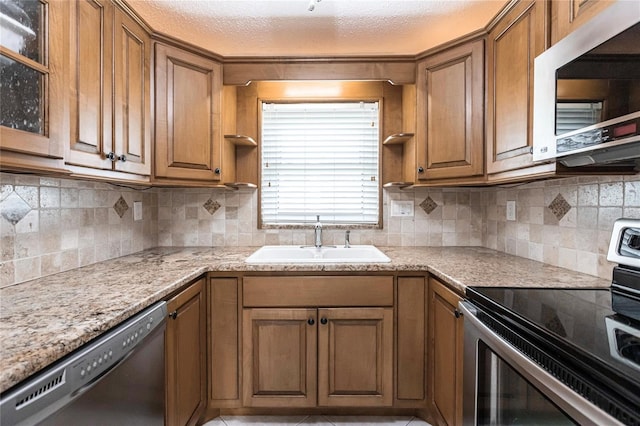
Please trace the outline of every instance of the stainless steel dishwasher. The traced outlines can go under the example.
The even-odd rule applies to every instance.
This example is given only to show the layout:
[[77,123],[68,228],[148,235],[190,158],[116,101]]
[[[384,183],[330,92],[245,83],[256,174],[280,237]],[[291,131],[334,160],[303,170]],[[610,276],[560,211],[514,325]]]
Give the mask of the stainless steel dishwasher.
[[165,388],[164,343],[167,310],[165,302],[159,302],[110,330],[51,366],[29,378],[0,397],[0,422],[3,426],[24,425],[134,425],[164,425]]

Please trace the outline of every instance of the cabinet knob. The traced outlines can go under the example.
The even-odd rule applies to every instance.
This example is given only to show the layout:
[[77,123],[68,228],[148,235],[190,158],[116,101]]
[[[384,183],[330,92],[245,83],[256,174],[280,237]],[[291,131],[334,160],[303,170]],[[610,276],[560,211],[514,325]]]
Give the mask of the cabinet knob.
[[170,313],[169,312],[169,316],[170,318],[175,320],[177,317],[177,310],[174,311]]
[[214,173],[219,175],[221,173],[221,169],[219,168],[215,168],[214,171]]
[[454,314],[456,318],[460,318],[463,314],[458,310],[456,309],[454,312]]
[[313,318],[309,318],[307,322],[308,322],[308,324],[312,326],[313,325],[315,324],[315,320]]
[[321,318],[320,322],[322,323],[320,324],[326,325],[328,321],[327,318]]
[[126,156],[124,154],[120,156],[119,155],[118,160],[119,160],[123,162],[126,162]]
[[108,152],[110,153],[105,154],[105,159],[107,159],[113,162],[118,161],[116,160],[120,158],[116,156],[114,152]]
[[418,173],[422,173],[424,172],[424,168],[421,166],[419,166],[417,170],[418,170]]

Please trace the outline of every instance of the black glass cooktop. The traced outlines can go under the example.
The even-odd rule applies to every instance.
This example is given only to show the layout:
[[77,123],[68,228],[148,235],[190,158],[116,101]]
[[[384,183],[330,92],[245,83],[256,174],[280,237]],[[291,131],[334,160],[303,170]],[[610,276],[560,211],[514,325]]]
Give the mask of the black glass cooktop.
[[[496,319],[534,343],[538,350],[586,377],[596,385],[612,389],[628,398],[632,405],[640,406],[640,321],[616,313],[612,308],[612,292],[608,289],[498,288],[489,287],[467,287],[467,297],[485,312]],[[640,314],[640,302],[631,299],[627,307]]]

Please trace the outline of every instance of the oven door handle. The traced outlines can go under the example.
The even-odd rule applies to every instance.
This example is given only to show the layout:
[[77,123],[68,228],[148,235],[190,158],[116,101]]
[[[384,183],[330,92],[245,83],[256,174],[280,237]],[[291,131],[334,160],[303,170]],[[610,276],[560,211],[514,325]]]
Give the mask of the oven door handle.
[[[479,309],[468,301],[461,301],[458,306],[464,317],[465,349],[464,363],[472,361],[475,365],[473,377],[474,388],[477,386],[477,373],[478,341],[482,340],[494,353],[502,358],[507,364],[528,381],[544,395],[580,425],[624,425],[571,389],[514,347],[479,320],[477,316]],[[473,351],[473,360],[468,360],[469,349]],[[475,337],[471,342],[467,337],[469,333]],[[473,343],[473,348],[466,347],[469,343]],[[473,394],[474,400],[477,396],[475,388]],[[465,397],[470,397],[469,393],[465,392]],[[476,402],[474,401],[474,412],[476,408]],[[466,374],[465,380],[470,379]],[[467,371],[467,366],[463,369]]]

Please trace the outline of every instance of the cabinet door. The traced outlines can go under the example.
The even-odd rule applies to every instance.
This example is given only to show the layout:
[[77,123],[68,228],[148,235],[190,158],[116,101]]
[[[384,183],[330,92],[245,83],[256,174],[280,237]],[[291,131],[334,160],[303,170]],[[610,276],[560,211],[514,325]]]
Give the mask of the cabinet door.
[[243,400],[245,406],[256,407],[310,407],[316,405],[316,392],[317,330],[315,309],[245,309],[243,313]]
[[70,134],[65,160],[69,164],[111,170],[113,162],[105,157],[112,149],[112,69],[113,47],[112,42],[114,7],[110,0],[80,0],[71,3],[70,54],[70,74],[71,90],[69,102],[70,118]]
[[615,0],[567,0],[563,1],[551,1],[553,18],[551,31],[552,43],[554,44],[599,13],[607,7],[615,3]]
[[421,407],[426,403],[426,347],[427,337],[426,322],[427,304],[426,277],[398,277],[397,281],[396,313],[397,317],[396,336],[397,353],[396,358],[396,406]]
[[113,164],[116,170],[144,175],[150,175],[151,157],[150,80],[150,40],[145,30],[130,17],[118,9],[115,14],[114,53],[114,67],[115,71],[114,84],[114,133],[113,150],[120,159]]
[[[68,41],[66,33],[69,24],[68,13],[69,3],[62,1],[41,0],[21,2],[12,7],[10,1],[5,17],[26,24],[32,35],[24,38],[5,37],[0,42],[0,101],[2,105],[0,109],[0,149],[31,155],[23,158],[37,168],[38,156],[61,159],[63,155],[65,134],[64,125],[67,112],[65,108],[67,84],[66,77],[66,62],[68,58]],[[4,166],[10,163],[11,154],[1,153],[0,163]],[[20,166],[19,162],[10,166]]]
[[487,44],[487,68],[488,72],[487,101],[487,173],[491,174],[532,166],[533,91],[534,63],[535,57],[544,51],[547,43],[547,3],[543,0],[527,0],[519,3],[502,18],[489,34]]
[[155,165],[155,177],[191,180],[208,180],[219,181],[221,173],[220,161],[222,140],[221,128],[222,66],[215,61],[172,47],[156,44],[155,91],[156,98]]
[[318,333],[318,406],[391,406],[393,395],[392,367],[393,341],[393,308],[336,308],[334,309],[319,309],[318,314],[320,321]]
[[448,425],[462,425],[462,400],[463,320],[456,308],[460,299],[457,295],[435,279],[429,279],[429,348],[428,357],[430,361],[429,369],[430,377],[431,402],[435,413],[440,423]]
[[166,391],[167,395],[166,416],[168,425],[193,425],[198,421],[206,406],[206,309],[204,289],[205,280],[201,279],[172,299],[168,303],[169,317],[166,332],[166,366],[167,378]]
[[418,167],[417,178],[421,180],[466,177],[484,174],[484,144],[483,129],[484,89],[483,78],[484,56],[482,39],[459,46],[427,58],[418,63],[417,90],[417,114],[418,120],[417,133],[417,155]]
[[210,359],[209,364],[210,372],[209,391],[210,401],[213,407],[241,407],[241,392],[240,379],[241,353],[239,345],[241,323],[240,321],[239,302],[240,292],[238,278],[215,278],[210,279],[209,295],[210,311],[210,322],[209,347]]

